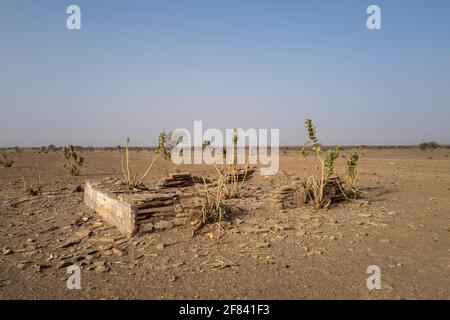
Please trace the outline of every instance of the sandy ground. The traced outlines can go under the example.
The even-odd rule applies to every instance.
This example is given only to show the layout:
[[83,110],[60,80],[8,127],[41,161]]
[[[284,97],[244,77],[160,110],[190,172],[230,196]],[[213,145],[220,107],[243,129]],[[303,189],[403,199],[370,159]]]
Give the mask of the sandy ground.
[[[262,191],[263,197],[234,200],[233,219],[226,224],[221,241],[217,243],[217,227],[205,227],[196,237],[192,237],[192,227],[188,226],[126,239],[113,227],[101,222],[97,214],[83,205],[83,193],[73,191],[86,180],[121,176],[120,153],[99,151],[81,153],[87,159],[80,176],[73,177],[64,169],[62,156],[58,152],[40,153],[27,150],[14,155],[14,167],[0,169],[0,299],[288,299],[450,299],[450,149],[431,151],[393,149],[364,151],[360,164],[359,186],[364,194],[364,199],[333,206],[326,211],[300,207],[282,212],[264,199],[266,193],[288,175],[304,177],[314,170],[313,159],[304,160],[297,151],[281,152],[281,172],[275,179],[256,176],[247,184]],[[31,198],[23,198],[21,175],[29,182],[37,180],[34,167],[37,162],[44,188],[42,194]],[[81,266],[81,290],[69,290],[66,285],[68,263]],[[368,265],[377,265],[381,268],[382,289],[369,291],[365,282],[369,276],[366,272]],[[151,157],[150,151],[132,152],[133,171],[142,173]],[[148,183],[152,184],[176,169],[171,163],[159,161]],[[197,174],[214,174],[210,167],[199,165],[177,168]],[[67,247],[67,240],[75,238],[79,241]],[[26,201],[12,205],[18,198]],[[213,231],[213,240],[206,235]],[[259,228],[269,232],[254,232]],[[344,162],[340,159],[339,170]]]

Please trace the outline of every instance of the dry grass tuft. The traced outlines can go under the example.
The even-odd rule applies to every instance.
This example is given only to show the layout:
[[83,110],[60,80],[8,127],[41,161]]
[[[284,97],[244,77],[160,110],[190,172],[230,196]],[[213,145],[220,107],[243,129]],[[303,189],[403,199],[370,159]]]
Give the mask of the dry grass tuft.
[[39,171],[37,162],[36,160],[35,166],[35,170],[37,177],[37,182],[33,183],[33,182],[28,183],[25,179],[23,175],[21,175],[21,177],[23,184],[23,192],[27,195],[35,196],[41,193],[42,188],[40,171]]
[[3,167],[8,168],[13,166],[14,162],[12,159],[10,159],[8,154],[6,150],[2,149],[0,151],[0,165]]
[[224,147],[222,152],[223,156],[223,163],[222,168],[218,168],[217,164],[213,164],[213,165],[218,175],[218,180],[223,189],[223,194],[227,199],[240,197],[242,194],[243,184],[247,178],[249,167],[248,161],[243,168],[238,168],[238,157],[237,152],[238,136],[237,129],[234,129],[233,142],[233,162],[227,165],[226,162],[227,157],[226,148]]

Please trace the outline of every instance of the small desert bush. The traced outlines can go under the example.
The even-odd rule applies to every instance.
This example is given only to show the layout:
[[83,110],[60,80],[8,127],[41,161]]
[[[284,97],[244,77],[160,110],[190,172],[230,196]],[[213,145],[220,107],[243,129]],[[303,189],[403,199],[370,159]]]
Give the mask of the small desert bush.
[[75,176],[79,174],[79,169],[84,163],[84,158],[78,155],[73,145],[68,145],[70,146],[64,147],[62,149],[62,154],[67,163],[64,164],[64,168],[66,168],[70,170],[71,175]]
[[0,166],[7,168],[12,167],[12,166],[14,163],[14,161],[13,160],[9,158],[8,152],[4,149],[1,149],[0,152]]
[[419,144],[419,148],[424,151],[428,149],[432,151],[437,148],[439,147],[439,145],[438,143],[434,141],[429,141],[431,142],[426,142]]
[[56,151],[57,149],[56,145],[52,144],[51,144],[47,147],[47,151]]

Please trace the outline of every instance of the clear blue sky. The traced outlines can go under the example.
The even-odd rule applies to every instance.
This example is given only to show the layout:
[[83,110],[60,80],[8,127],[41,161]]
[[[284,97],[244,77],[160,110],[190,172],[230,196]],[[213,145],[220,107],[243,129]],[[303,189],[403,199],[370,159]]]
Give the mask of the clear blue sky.
[[[74,144],[100,146],[117,145],[129,136],[133,145],[155,145],[159,131],[180,128],[193,129],[193,120],[203,120],[205,128],[280,128],[281,145],[301,145],[305,139],[303,124],[306,117],[314,119],[319,129],[320,140],[325,144],[414,144],[428,140],[450,144],[450,1],[362,0],[316,1],[186,0],[143,1],[107,0],[36,1],[0,0],[0,146],[30,146]],[[378,4],[382,11],[382,31],[369,31],[366,27],[366,9],[369,4]],[[80,5],[82,13],[82,29],[77,31],[66,30],[66,7],[71,4]]]

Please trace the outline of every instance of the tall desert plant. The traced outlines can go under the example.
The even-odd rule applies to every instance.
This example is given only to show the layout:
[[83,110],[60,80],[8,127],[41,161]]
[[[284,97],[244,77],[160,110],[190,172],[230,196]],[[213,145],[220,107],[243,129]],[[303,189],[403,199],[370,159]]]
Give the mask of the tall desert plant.
[[324,158],[323,155],[322,148],[317,137],[316,129],[311,119],[306,119],[305,124],[306,129],[309,140],[306,142],[300,152],[306,157],[309,152],[306,148],[311,147],[312,151],[315,155],[319,163],[319,177],[313,175],[308,178],[306,184],[309,196],[315,207],[320,208],[326,206],[324,199],[324,189],[329,180],[335,172],[335,162],[339,156],[340,150],[339,146],[336,147],[327,151]]
[[137,175],[132,176],[130,168],[129,153],[129,146],[130,138],[127,138],[124,149],[122,159],[122,171],[124,176],[123,183],[128,186],[136,188],[143,186],[143,182],[146,177],[152,168],[154,164],[159,157],[162,157],[166,160],[170,159],[170,153],[166,146],[167,144],[167,135],[165,132],[161,132],[159,136],[157,149],[154,156],[147,169],[140,179],[137,179]]
[[67,147],[63,147],[61,152],[66,161],[65,165],[64,163],[64,168],[66,168],[70,170],[71,175],[75,176],[79,174],[79,167],[81,167],[84,163],[84,158],[78,155],[73,145],[68,145]]

